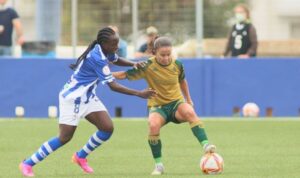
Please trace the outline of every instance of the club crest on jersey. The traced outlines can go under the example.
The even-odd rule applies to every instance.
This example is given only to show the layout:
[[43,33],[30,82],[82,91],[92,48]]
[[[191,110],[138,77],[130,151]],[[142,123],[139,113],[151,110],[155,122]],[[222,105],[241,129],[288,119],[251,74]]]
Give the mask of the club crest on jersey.
[[110,70],[108,66],[104,66],[102,70],[103,74],[108,75],[110,74]]

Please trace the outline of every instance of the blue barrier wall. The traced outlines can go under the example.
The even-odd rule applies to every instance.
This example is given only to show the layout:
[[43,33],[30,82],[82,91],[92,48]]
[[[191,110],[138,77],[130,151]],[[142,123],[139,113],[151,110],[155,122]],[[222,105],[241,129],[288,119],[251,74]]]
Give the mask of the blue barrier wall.
[[[185,68],[186,75],[197,113],[201,116],[232,116],[233,107],[241,107],[247,102],[251,101],[257,103],[262,110],[261,115],[265,115],[265,108],[272,107],[274,116],[298,116],[300,105],[300,60],[290,59],[279,59],[223,60],[214,59],[202,60],[188,60],[183,60]],[[58,106],[58,94],[61,88],[73,72],[68,67],[74,60],[50,60],[28,59],[24,60],[4,59],[0,61],[0,117],[14,117],[14,112],[15,106],[23,106],[25,109],[25,117],[47,117],[48,105],[54,105]],[[116,107],[121,107],[123,117],[145,117],[147,114],[146,101],[136,97],[124,95],[110,91],[107,86],[98,86],[98,95],[107,107],[112,116],[114,116]],[[146,87],[145,81],[121,81],[122,84],[136,89],[142,89]],[[112,66],[113,71],[126,69]]]

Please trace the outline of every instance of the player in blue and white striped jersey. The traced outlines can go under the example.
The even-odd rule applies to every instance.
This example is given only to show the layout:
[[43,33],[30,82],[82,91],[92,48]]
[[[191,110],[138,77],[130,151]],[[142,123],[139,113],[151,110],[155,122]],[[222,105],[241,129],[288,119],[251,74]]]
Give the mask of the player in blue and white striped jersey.
[[107,111],[107,110],[101,101],[96,95],[95,91],[98,83],[107,84],[114,91],[130,95],[134,95],[143,98],[148,98],[157,94],[153,89],[146,89],[142,91],[138,91],[127,88],[117,83],[111,73],[108,64],[111,62],[117,65],[124,66],[143,67],[144,63],[134,63],[118,57],[115,53],[118,48],[119,36],[111,28],[107,27],[102,29],[98,32],[97,39],[91,43],[87,49],[78,59],[76,63],[71,65],[70,67],[75,70],[69,81],[65,85],[59,95],[59,107],[60,111],[59,122],[59,136],[51,139],[42,144],[40,148],[33,155],[22,162],[19,167],[23,175],[29,177],[34,176],[32,169],[34,165],[43,160],[50,154],[71,140],[81,117],[83,117],[96,126],[98,130],[90,138],[86,144],[77,152],[72,157],[73,162],[78,164],[86,173],[92,173],[93,169],[87,164],[86,156],[110,138],[113,131],[113,124]]

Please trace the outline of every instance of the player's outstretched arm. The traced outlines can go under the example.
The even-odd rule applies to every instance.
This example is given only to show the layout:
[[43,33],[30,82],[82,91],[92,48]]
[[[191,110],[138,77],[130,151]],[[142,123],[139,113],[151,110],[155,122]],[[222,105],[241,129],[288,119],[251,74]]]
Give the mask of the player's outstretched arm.
[[136,63],[131,61],[124,59],[126,58],[120,57],[119,57],[117,61],[112,64],[114,64],[120,66],[134,66],[135,64]]
[[140,91],[131,89],[126,87],[122,85],[117,83],[117,82],[114,81],[109,83],[108,84],[111,90],[113,90],[113,91],[129,95],[133,95],[146,99],[151,97],[155,97],[157,93],[155,90],[151,89],[147,89]]
[[182,79],[184,80],[180,81],[180,87],[185,99],[186,99],[186,102],[193,106],[193,102],[191,98],[189,90],[188,83],[186,79]]
[[115,78],[120,80],[125,79],[127,78],[126,73],[125,71],[119,71],[117,72],[112,72],[112,74]]
[[117,61],[113,63],[116,65],[121,66],[131,66],[137,69],[140,68],[142,68],[146,66],[147,62],[145,61],[138,62],[134,62],[124,59],[126,58],[119,57]]

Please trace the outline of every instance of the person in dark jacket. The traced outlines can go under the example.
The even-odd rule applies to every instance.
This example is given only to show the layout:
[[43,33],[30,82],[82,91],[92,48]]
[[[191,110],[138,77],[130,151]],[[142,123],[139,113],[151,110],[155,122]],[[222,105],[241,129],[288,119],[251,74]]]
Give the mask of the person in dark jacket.
[[228,41],[225,50],[223,54],[224,57],[228,56],[235,57],[244,58],[255,57],[257,54],[257,46],[258,46],[256,30],[250,20],[250,13],[249,9],[246,5],[240,4],[234,8],[236,22],[233,26],[228,36]]

